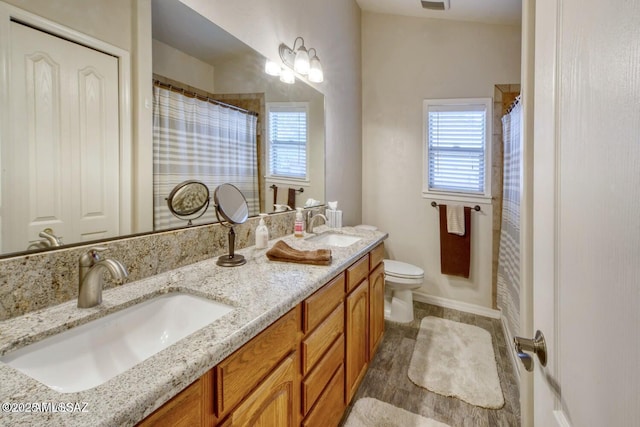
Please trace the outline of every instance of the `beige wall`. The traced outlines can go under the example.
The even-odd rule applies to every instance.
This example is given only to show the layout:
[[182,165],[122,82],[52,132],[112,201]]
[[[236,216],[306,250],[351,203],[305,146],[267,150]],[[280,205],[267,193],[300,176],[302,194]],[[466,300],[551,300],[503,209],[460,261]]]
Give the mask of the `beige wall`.
[[94,0],[80,1],[58,0],[1,0],[7,3],[78,31],[96,38],[131,52],[132,42],[132,0]]
[[339,201],[343,211],[345,224],[355,224],[361,222],[362,148],[360,11],[354,0],[274,0],[258,2],[247,0],[181,0],[186,4],[205,16],[265,56],[279,62],[278,45],[283,42],[291,46],[298,35],[304,37],[306,46],[316,48],[325,73],[325,81],[314,86],[325,95],[326,155],[326,199]]
[[425,282],[419,292],[488,308],[492,307],[491,281],[492,259],[492,204],[481,204],[482,213],[472,213],[472,259],[470,280],[440,274],[438,211],[421,194],[423,142],[422,101],[428,98],[461,98],[492,97],[495,83],[520,81],[520,27],[403,17],[362,12],[363,142],[363,222],[376,225],[390,234],[386,245],[390,257],[417,265],[425,270]]
[[152,43],[153,72],[162,76],[175,80],[211,93],[215,93],[214,86],[214,67],[173,47],[154,39]]

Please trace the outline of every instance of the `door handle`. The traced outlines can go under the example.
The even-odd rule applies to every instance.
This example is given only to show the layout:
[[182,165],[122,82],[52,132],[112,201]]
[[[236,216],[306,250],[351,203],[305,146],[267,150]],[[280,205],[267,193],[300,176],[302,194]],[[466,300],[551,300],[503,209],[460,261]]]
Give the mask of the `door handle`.
[[530,339],[519,337],[514,337],[514,346],[517,354],[528,372],[533,370],[533,363],[531,356],[524,352],[532,352],[537,356],[542,366],[546,366],[547,360],[547,354],[546,343],[542,331],[537,330],[534,339]]

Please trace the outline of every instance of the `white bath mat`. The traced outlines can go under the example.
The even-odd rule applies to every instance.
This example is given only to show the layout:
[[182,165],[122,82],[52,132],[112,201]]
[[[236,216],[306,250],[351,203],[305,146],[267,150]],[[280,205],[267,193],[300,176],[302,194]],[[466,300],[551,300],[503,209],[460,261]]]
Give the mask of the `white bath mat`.
[[448,425],[407,411],[376,399],[370,398],[360,398],[354,405],[343,427],[404,427],[408,426],[415,427],[449,427]]
[[497,367],[490,332],[475,326],[435,317],[425,317],[422,321],[408,371],[409,378],[417,385],[442,395],[456,397],[471,404],[485,408],[498,409],[504,405],[504,399],[498,376]]

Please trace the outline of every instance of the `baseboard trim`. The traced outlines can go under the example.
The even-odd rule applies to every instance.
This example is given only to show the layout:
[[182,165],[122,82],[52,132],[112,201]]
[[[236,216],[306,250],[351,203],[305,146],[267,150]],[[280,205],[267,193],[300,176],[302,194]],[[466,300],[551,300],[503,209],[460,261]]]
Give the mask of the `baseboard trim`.
[[524,366],[520,362],[515,351],[513,344],[513,337],[509,329],[506,321],[506,317],[501,313],[500,320],[501,318],[502,329],[508,351],[512,365],[512,369],[518,383],[518,386],[520,386],[521,382],[520,380]]
[[442,307],[483,316],[495,319],[500,319],[502,315],[500,311],[473,304],[425,294],[414,291],[413,294],[414,300]]

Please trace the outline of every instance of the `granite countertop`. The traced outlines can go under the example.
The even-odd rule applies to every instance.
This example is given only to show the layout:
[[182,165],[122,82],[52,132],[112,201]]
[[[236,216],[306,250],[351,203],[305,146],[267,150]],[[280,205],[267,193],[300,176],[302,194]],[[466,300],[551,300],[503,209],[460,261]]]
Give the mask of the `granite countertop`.
[[[361,240],[347,247],[332,247],[332,264],[328,266],[317,266],[269,261],[265,255],[266,249],[247,248],[236,252],[245,256],[247,263],[239,267],[228,268],[216,266],[216,257],[105,291],[101,306],[89,309],[77,309],[75,300],[0,322],[0,356],[65,330],[122,309],[162,293],[180,291],[209,298],[233,306],[234,310],[187,337],[97,387],[75,393],[58,393],[0,361],[0,401],[3,405],[0,415],[0,425],[26,425],[95,426],[134,425],[152,412],[314,292],[387,237],[386,233],[345,227],[336,232],[360,236]],[[23,413],[6,411],[6,404],[44,403],[71,404],[74,412]],[[295,248],[305,250],[317,249],[323,246],[291,235],[278,240],[283,240]],[[329,230],[325,225],[315,229],[320,233]],[[277,241],[271,240],[269,248]]]

